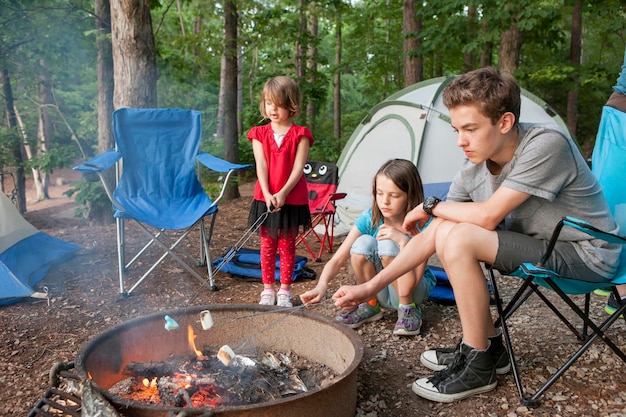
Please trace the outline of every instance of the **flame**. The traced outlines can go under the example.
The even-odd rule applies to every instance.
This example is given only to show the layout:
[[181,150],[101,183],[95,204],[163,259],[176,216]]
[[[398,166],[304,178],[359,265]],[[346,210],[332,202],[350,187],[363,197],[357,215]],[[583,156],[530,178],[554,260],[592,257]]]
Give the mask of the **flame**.
[[197,349],[195,345],[195,340],[196,336],[193,330],[191,325],[188,325],[188,342],[189,346],[195,353],[197,357],[202,357],[204,356],[202,352]]

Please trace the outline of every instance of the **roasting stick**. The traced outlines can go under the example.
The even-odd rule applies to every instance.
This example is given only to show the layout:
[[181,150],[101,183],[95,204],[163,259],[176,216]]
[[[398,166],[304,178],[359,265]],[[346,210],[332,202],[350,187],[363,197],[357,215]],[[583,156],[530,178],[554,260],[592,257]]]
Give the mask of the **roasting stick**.
[[[273,309],[271,310],[236,316],[228,316],[217,320],[225,321],[217,326],[214,325],[215,322],[209,309],[200,311],[200,323],[204,331],[212,328],[225,326],[237,320],[253,317],[261,315],[289,312],[289,314],[277,321],[283,321],[287,316],[292,314],[298,310],[309,307],[313,307],[324,304],[331,301],[330,299],[317,303],[304,304],[297,306]],[[174,330],[180,327],[178,322],[168,315],[164,316],[166,330]],[[270,327],[276,324],[271,322],[270,325],[265,327],[258,332],[257,332],[249,337],[255,336]]]
[[285,307],[277,308],[266,311],[257,312],[243,315],[232,316],[228,316],[223,318],[217,319],[220,321],[225,319],[228,321],[221,323],[216,327],[219,327],[230,324],[232,322],[237,320],[269,314],[273,314],[287,312],[290,314],[307,307],[313,307],[321,305],[328,303],[332,301],[332,299],[328,299],[318,303],[302,304],[297,306],[289,307]]
[[220,271],[224,264],[228,263],[235,255],[238,250],[242,248],[245,244],[258,229],[272,211],[268,210],[261,215],[250,227],[242,236],[227,252],[224,256],[222,260],[213,271],[213,275],[214,274]]
[[[223,257],[221,262],[212,270],[212,275],[214,275],[221,270],[224,265],[231,261],[236,254],[238,250],[242,248],[262,224],[271,212],[271,209],[265,212],[260,216],[257,219],[246,231],[236,243],[230,248]],[[195,300],[199,294],[201,290],[203,290],[209,281],[209,278],[202,283],[200,288],[191,298],[188,303],[189,304]]]
[[253,317],[261,315],[288,312],[288,314],[285,314],[280,318],[259,329],[259,330],[240,340],[234,345],[235,351],[242,351],[250,341],[269,329],[279,324],[293,314],[298,311],[304,308],[317,306],[332,302],[332,299],[327,299],[319,303],[303,304],[298,306],[281,308],[238,316],[231,317],[225,323],[221,323],[218,327],[230,324],[232,322],[241,319]]
[[[312,303],[289,307],[278,308],[270,310],[241,315],[231,316],[227,316],[222,318],[214,319],[209,310],[204,310],[200,313],[201,317],[201,323],[204,330],[207,330],[211,328],[217,328],[228,325],[237,320],[244,319],[261,315],[289,312],[289,316],[295,312],[304,308],[313,307],[325,304],[332,301],[331,298],[317,303]],[[220,320],[220,323],[216,327],[215,322]],[[271,323],[272,326],[274,323]]]

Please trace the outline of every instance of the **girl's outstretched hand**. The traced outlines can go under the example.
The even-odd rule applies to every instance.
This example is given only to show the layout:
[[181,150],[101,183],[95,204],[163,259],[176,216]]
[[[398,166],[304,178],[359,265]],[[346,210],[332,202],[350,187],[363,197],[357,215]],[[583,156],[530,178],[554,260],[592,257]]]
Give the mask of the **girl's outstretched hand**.
[[300,295],[301,300],[304,305],[308,305],[321,303],[325,297],[326,291],[325,289],[318,286],[314,287],[316,288],[311,289]]
[[332,299],[334,300],[335,306],[350,311],[355,309],[361,302],[365,302],[370,297],[363,285],[342,286],[333,294]]

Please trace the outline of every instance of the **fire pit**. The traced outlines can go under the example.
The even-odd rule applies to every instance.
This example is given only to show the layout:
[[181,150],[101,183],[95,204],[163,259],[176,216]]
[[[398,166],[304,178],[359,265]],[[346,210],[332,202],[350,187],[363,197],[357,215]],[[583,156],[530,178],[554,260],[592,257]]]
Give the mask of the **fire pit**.
[[[211,415],[218,416],[337,416],[354,416],[356,408],[356,396],[357,368],[363,356],[363,346],[357,334],[335,321],[312,311],[303,309],[284,310],[258,305],[210,305],[191,307],[153,314],[132,320],[100,334],[88,342],[77,355],[76,368],[81,376],[91,378],[93,387],[99,392],[125,416],[172,416],[184,411],[189,416]],[[122,398],[109,392],[111,387],[128,376],[124,374],[125,367],[132,362],[143,363],[165,361],[190,354],[187,329],[190,325],[196,336],[195,342],[197,346],[231,346],[252,345],[260,351],[291,352],[299,356],[328,367],[336,376],[328,385],[292,396],[251,405],[225,406],[212,410],[196,408],[164,407]],[[216,324],[211,328],[203,330],[200,320],[202,310],[209,310]],[[171,330],[166,330],[165,315],[175,320],[179,327]]]

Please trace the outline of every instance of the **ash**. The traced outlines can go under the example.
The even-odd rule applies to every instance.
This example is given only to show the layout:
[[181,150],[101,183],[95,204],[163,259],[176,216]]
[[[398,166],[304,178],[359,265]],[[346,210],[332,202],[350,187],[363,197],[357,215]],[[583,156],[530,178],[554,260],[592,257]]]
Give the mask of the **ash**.
[[224,365],[215,355],[198,357],[172,358],[166,362],[132,362],[127,365],[124,373],[129,376],[108,389],[110,394],[135,401],[169,407],[200,408],[222,408],[231,406],[257,404],[287,397],[328,386],[337,375],[327,366],[307,359],[290,352],[286,353],[268,351],[255,357],[236,355],[228,365]]

